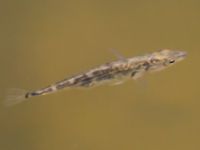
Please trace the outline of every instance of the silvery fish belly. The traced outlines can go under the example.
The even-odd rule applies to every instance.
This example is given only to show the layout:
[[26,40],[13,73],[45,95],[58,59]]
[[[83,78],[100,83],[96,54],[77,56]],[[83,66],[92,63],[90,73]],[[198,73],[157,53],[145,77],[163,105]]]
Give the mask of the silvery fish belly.
[[127,79],[132,79],[136,80],[142,76],[147,72],[150,72],[162,70],[171,66],[182,60],[186,57],[186,52],[182,51],[172,50],[167,49],[164,49],[148,54],[142,56],[138,56],[130,58],[119,59],[119,60],[104,64],[85,72],[65,79],[50,85],[44,88],[32,91],[18,90],[20,89],[13,90],[7,97],[5,101],[5,105],[13,105],[27,100],[32,97],[54,93],[58,91],[63,89],[76,88],[83,87],[81,88],[86,88],[104,84],[104,83],[115,82],[116,84],[121,83]]

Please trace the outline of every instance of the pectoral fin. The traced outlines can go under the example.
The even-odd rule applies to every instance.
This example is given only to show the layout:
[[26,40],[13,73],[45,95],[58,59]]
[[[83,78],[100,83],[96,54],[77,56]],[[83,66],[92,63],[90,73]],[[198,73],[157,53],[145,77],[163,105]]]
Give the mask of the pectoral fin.
[[131,76],[132,79],[137,80],[141,78],[142,76],[143,78],[143,76],[145,72],[146,71],[138,71],[140,72],[136,71],[132,73]]

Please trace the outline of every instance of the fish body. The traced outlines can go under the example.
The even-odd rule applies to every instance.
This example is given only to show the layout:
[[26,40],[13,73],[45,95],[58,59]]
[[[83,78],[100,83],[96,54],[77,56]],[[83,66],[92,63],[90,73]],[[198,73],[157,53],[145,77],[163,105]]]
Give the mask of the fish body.
[[[92,87],[106,83],[111,82],[122,82],[126,80],[127,79],[137,79],[144,75],[147,72],[158,71],[167,68],[172,65],[184,59],[186,55],[186,52],[182,51],[176,51],[167,49],[163,49],[152,53],[141,56],[131,57],[133,58],[122,59],[104,64],[79,74],[65,79],[56,83],[40,89],[33,91],[24,93],[24,99],[27,99],[31,97],[37,96],[44,95],[56,92],[62,89],[72,88],[76,88],[80,87],[85,88]],[[23,97],[21,94],[19,98]]]

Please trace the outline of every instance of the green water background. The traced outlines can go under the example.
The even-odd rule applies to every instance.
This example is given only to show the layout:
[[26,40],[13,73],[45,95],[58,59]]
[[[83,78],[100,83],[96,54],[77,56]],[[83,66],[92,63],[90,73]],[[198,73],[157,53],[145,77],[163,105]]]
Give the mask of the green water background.
[[111,48],[116,49],[126,57],[130,57],[151,52],[163,48],[184,50],[188,52],[188,57],[182,62],[164,71],[150,75],[145,76],[145,84],[138,82],[130,81],[118,86],[103,86],[87,90],[71,90],[41,97],[34,98],[30,101],[11,108],[0,107],[0,150],[7,150],[123,150],[200,150],[200,94],[199,90],[200,76],[200,1],[196,0],[140,0],[124,0],[96,1],[88,0],[84,1],[76,0],[59,1],[19,0],[0,1],[0,101],[3,101],[6,89],[11,88],[20,88],[31,90],[45,86],[69,76],[86,70],[103,63],[116,59],[114,55],[108,50]]

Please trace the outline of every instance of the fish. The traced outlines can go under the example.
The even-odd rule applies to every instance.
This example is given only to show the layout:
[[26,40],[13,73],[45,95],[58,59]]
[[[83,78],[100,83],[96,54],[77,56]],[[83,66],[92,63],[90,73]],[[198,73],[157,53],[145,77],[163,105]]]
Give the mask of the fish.
[[29,91],[18,89],[13,90],[7,97],[5,101],[5,106],[11,106],[22,102],[28,100],[33,97],[54,93],[61,90],[65,89],[82,88],[88,88],[98,86],[107,83],[114,83],[115,85],[120,84],[129,79],[137,80],[138,79],[148,72],[154,72],[162,70],[167,68],[173,65],[182,60],[187,56],[187,52],[178,50],[162,49],[157,51],[150,53],[144,55],[127,58],[121,56],[117,54],[119,57],[119,59],[104,64],[93,68],[89,70],[73,76],[67,78],[45,87],[33,91]]

